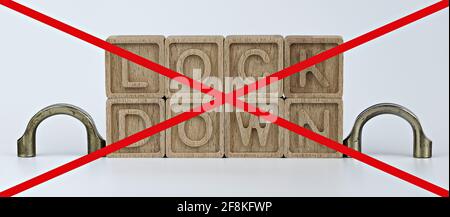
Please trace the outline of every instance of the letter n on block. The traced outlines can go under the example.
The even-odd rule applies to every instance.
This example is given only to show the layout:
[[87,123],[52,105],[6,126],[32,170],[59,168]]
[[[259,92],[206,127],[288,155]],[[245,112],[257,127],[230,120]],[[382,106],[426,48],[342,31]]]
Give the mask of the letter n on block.
[[[340,143],[342,143],[342,131],[343,127],[342,116],[342,100],[338,99],[287,99],[285,106],[285,118],[290,121],[321,135],[327,137]],[[325,158],[342,157],[342,154],[336,151],[290,131],[285,130],[286,157],[300,157]]]
[[[341,98],[343,91],[343,56],[342,54],[310,67],[300,72],[286,78],[284,82],[284,94],[289,98],[297,98],[301,97],[316,98]],[[310,58],[324,51],[337,46],[342,43],[343,39],[339,36],[288,36],[285,40],[285,66],[287,67]]]
[[[107,143],[111,144],[131,135],[161,122],[164,121],[165,113],[164,99],[129,99],[119,98],[117,99],[108,99],[107,104]],[[110,157],[164,157],[165,151],[165,136],[164,131],[157,134],[139,141],[108,155]]]
[[[159,98],[165,96],[167,87],[165,89],[166,78],[159,74],[125,59],[114,54],[106,52],[106,90],[108,98],[129,97],[140,97]],[[107,39],[107,41],[126,50],[162,65],[164,64],[164,42],[165,38],[162,36],[112,36]]]
[[[224,154],[224,113],[220,112],[220,108],[217,108],[188,120],[166,130],[166,139],[167,143],[166,148],[166,153],[167,157],[193,157],[197,158],[204,157],[222,158]],[[199,98],[197,102],[191,103],[178,103],[174,102],[171,106],[171,99],[166,101],[166,107],[167,117],[170,118],[197,107],[202,103]],[[203,103],[209,102],[208,100]]]

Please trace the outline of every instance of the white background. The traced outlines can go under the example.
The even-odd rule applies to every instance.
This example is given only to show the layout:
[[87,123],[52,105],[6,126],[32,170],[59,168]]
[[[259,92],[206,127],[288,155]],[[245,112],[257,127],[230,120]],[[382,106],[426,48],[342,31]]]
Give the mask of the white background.
[[[0,105],[0,191],[78,157],[86,153],[86,135],[82,125],[75,119],[59,116],[47,120],[39,127],[37,139],[38,157],[30,159],[16,158],[16,141],[22,134],[28,121],[35,112],[48,105],[63,102],[74,104],[87,110],[94,118],[101,134],[105,136],[105,101],[104,51],[4,7],[0,5]],[[20,196],[408,196],[433,196],[433,194],[351,159],[101,159],[25,192]],[[357,115],[367,107],[380,102],[392,102],[406,106],[419,117],[428,137],[433,140],[433,159],[412,159],[412,132],[408,123],[394,116],[379,117],[368,123],[364,130],[363,151],[368,154],[448,189],[449,179],[449,11],[446,9],[424,19],[346,53],[344,62],[344,137],[349,132]],[[341,35],[348,40],[436,2],[427,0],[394,1],[390,0],[367,1],[353,0],[329,1],[279,0],[274,1],[256,0],[194,0],[126,1],[60,0],[30,1],[19,2],[103,39],[111,35],[221,35],[244,34],[319,35]]]

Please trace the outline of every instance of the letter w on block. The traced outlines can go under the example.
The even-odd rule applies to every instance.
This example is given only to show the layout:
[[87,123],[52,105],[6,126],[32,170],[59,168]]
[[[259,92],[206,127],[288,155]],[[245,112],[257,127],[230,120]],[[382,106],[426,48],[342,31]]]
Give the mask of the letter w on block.
[[[225,152],[227,157],[283,157],[283,141],[282,128],[262,118],[264,116],[258,117],[245,112],[241,112],[237,109],[226,113],[225,123]],[[270,99],[269,104],[258,102],[258,107],[262,108],[266,111],[270,111],[271,114],[278,114],[278,111],[282,111],[283,100],[279,99]]]
[[250,118],[248,121],[247,127],[244,126],[244,123],[242,119],[242,113],[234,113],[236,116],[237,124],[239,128],[241,139],[242,137],[242,142],[244,146],[249,146],[250,144],[250,137],[251,139],[253,129],[255,129],[257,133],[259,140],[260,146],[266,146],[267,144],[267,139],[268,137],[271,124],[267,123],[261,124],[261,118],[254,116],[250,116]]

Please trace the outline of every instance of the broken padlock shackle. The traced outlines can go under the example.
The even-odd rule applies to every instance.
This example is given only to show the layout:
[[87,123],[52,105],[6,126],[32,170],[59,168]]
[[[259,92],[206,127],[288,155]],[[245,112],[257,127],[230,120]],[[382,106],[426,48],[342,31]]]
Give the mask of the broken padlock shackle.
[[[54,104],[43,109],[34,115],[29,122],[23,136],[17,140],[19,158],[20,157],[36,157],[36,131],[41,122],[50,117],[53,116],[62,114],[71,116],[81,121],[84,125],[86,127],[88,139],[88,153],[90,153],[100,149],[106,146],[106,142],[97,131],[93,120],[87,112],[73,105],[67,104]],[[415,158],[430,158],[432,155],[432,141],[426,137],[418,119],[413,113],[403,106],[389,103],[382,103],[370,107],[363,111],[357,118],[350,134],[343,142],[346,146],[361,152],[362,129],[368,121],[377,116],[384,114],[390,114],[398,116],[408,121],[413,129],[414,137],[414,144],[413,148]]]
[[81,109],[73,105],[67,104],[56,104],[47,107],[41,110],[32,117],[27,126],[25,132],[22,137],[18,139],[17,143],[18,147],[18,157],[36,157],[36,134],[37,128],[41,122],[48,118],[52,116],[59,115],[68,115],[73,117],[81,121],[86,128],[88,140],[88,154],[104,147],[105,147],[106,143],[105,141],[98,132],[96,128],[93,120],[88,113]]
[[416,115],[406,108],[400,105],[388,103],[382,103],[370,107],[363,111],[357,118],[350,134],[344,141],[344,145],[360,152],[361,152],[362,129],[367,122],[371,119],[377,116],[384,114],[389,114],[393,115],[398,116],[404,119],[410,124],[413,129],[414,141],[413,147],[414,157],[417,158],[431,158],[432,154],[432,141],[426,137],[424,133],[420,123]]

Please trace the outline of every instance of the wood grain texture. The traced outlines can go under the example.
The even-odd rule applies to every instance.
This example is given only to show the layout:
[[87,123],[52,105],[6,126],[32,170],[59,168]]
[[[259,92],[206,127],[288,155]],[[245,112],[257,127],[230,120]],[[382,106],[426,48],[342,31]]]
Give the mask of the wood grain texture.
[[[282,36],[275,36],[277,35],[267,36],[262,35],[260,36],[237,36],[227,36],[225,40],[224,51],[224,68],[226,77],[230,77],[251,78],[256,80],[281,70],[283,69],[283,40]],[[278,81],[265,88],[266,88],[266,97],[278,97],[282,95],[282,91],[283,81]],[[277,84],[278,88],[274,88]]]
[[[185,157],[183,158],[194,157],[198,158],[205,157],[220,158],[224,156],[224,113],[213,111],[204,113],[187,121],[166,130],[166,153],[167,157]],[[174,110],[170,103],[170,100],[166,100],[166,113],[168,118],[174,117],[184,111],[175,110]],[[201,102],[194,104],[184,104],[188,107],[185,111],[200,106]]]
[[[302,71],[286,78],[284,82],[284,93],[288,98],[291,97],[295,98],[299,97],[320,98],[341,98],[343,93],[343,55],[341,54]],[[288,67],[338,45],[343,42],[342,37],[338,36],[287,36],[285,39],[285,67]]]
[[[165,109],[164,100],[160,99],[144,99],[122,98],[118,98],[114,99],[108,99],[107,104],[107,144],[110,144],[152,126],[165,120]],[[108,155],[108,157],[163,157],[165,153],[165,131],[137,142]]]
[[[225,120],[225,153],[226,157],[239,157],[262,158],[282,157],[284,152],[283,143],[283,131],[281,127],[271,123],[267,123],[264,119],[260,118],[238,109],[236,109],[232,112],[227,112]],[[283,100],[276,98],[272,98],[272,105],[258,103],[257,106],[265,111],[269,111],[276,115],[280,115],[279,113],[284,111],[283,107],[284,105]],[[246,101],[255,106],[255,103],[250,100],[246,99]],[[268,102],[269,99],[264,99]]]
[[[205,77],[210,76],[218,78],[223,82],[226,77],[256,80],[299,62],[342,43],[342,38],[338,36],[276,36],[260,35],[248,36],[171,36],[167,38],[163,36],[111,36],[107,41],[215,88],[228,92],[238,88],[225,86],[217,87]],[[341,154],[284,129],[240,110],[231,112],[212,111],[187,121],[149,138],[136,143],[109,155],[111,157],[191,157],[282,157],[343,157]],[[212,98],[189,87],[177,84],[173,85],[163,76],[107,52],[106,57],[106,90],[108,98],[107,107],[107,143],[111,143],[181,113],[171,109],[169,100],[188,94],[189,99],[207,103]],[[342,143],[343,56],[339,55],[293,75],[282,81],[265,88],[266,93],[253,92],[241,99],[253,104],[255,99],[276,100],[276,114],[298,124],[337,141]],[[273,111],[273,107],[268,107],[263,104],[256,104],[263,109]],[[287,96],[287,100],[278,99],[283,93]],[[193,72],[198,72],[202,75],[196,78]],[[161,100],[162,96],[170,97],[167,101]],[[241,86],[234,81],[232,85]]]
[[[159,74],[111,53],[106,52],[105,60],[106,66],[106,92],[108,98],[152,97],[157,98],[163,97],[166,93],[166,89],[165,84],[167,79],[163,76]],[[164,65],[164,36],[112,36],[107,39],[108,42],[118,46],[157,63]]]
[[[342,101],[341,99],[297,99],[287,99],[285,105],[284,118],[299,125],[338,142],[342,143],[343,122]],[[285,133],[285,157],[302,157],[325,158],[342,157],[342,154],[334,150],[294,133],[286,130]]]
[[[166,39],[165,46],[165,65],[169,68],[189,77],[198,81],[204,82],[205,77],[212,76],[217,78],[223,81],[223,46],[224,36],[170,36]],[[169,97],[173,95],[174,92],[195,92],[199,93],[200,92],[184,85],[171,85],[172,80],[167,80],[168,93]],[[193,76],[195,70],[202,75],[197,77]],[[217,88],[213,85],[210,86]]]

